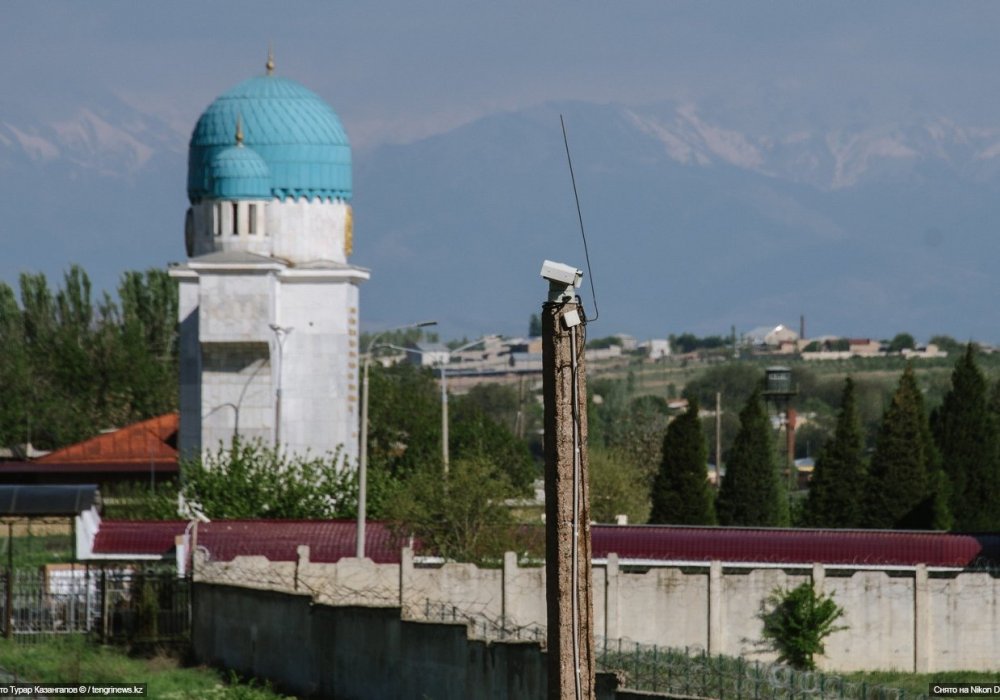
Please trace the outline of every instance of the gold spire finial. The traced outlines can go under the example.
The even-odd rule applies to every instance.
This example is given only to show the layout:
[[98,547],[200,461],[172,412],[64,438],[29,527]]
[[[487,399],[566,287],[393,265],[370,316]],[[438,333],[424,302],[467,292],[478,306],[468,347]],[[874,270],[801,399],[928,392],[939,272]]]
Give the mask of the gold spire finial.
[[267,59],[266,66],[267,75],[273,75],[274,70],[275,66],[274,59],[273,47],[270,41],[269,43],[268,50],[268,55]]
[[242,115],[238,114],[237,119],[236,131],[235,135],[236,145],[241,146],[243,145],[244,137],[242,126],[241,116]]

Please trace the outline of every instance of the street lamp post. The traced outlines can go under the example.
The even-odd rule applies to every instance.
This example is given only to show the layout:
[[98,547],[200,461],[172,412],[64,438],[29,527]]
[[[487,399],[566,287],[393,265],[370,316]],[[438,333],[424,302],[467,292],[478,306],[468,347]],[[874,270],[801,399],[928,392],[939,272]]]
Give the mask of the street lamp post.
[[281,412],[282,388],[283,358],[283,344],[286,337],[294,329],[291,327],[283,327],[273,323],[268,325],[275,335],[275,341],[278,351],[278,363],[276,383],[274,446],[277,450],[280,446]]
[[[445,360],[439,364],[440,373],[442,418],[442,456],[443,472],[446,478],[448,476],[450,463],[449,442],[449,403],[447,387],[447,368],[453,354],[468,349],[484,342],[489,336],[485,336],[477,340],[467,343],[457,348],[447,351]],[[404,348],[392,345],[384,345],[405,352],[414,352],[421,355],[427,354],[414,348]]]
[[366,525],[367,476],[368,430],[369,376],[369,368],[372,350],[376,347],[378,340],[388,332],[436,325],[437,321],[425,321],[383,330],[370,341],[364,354],[361,405],[359,459],[357,523],[356,530],[356,557],[361,558],[365,557]]
[[449,351],[446,360],[441,366],[442,415],[442,449],[443,471],[446,478],[448,476],[450,463],[449,452],[449,415],[447,381],[447,367],[451,360],[452,354],[468,349],[486,341],[485,336],[475,341],[471,342]]

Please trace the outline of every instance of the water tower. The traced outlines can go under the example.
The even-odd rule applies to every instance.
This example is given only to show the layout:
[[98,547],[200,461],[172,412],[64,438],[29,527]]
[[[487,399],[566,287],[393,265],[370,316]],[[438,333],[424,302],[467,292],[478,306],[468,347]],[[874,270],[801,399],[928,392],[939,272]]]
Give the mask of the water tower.
[[784,428],[786,439],[786,471],[790,495],[797,487],[796,479],[797,475],[794,462],[795,446],[795,427],[796,419],[794,410],[790,405],[793,397],[798,394],[798,388],[793,384],[791,368],[781,366],[773,366],[765,369],[765,382],[763,395],[766,401],[773,405],[779,421],[779,432]]

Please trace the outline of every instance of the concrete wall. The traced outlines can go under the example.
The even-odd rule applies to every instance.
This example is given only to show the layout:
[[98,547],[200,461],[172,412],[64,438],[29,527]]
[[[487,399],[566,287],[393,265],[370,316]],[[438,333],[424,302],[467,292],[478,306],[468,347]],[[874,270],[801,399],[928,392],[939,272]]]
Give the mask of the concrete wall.
[[[868,571],[836,572],[815,564],[811,569],[724,569],[718,561],[702,569],[654,568],[637,572],[623,571],[612,554],[606,564],[593,566],[595,636],[672,647],[696,647],[714,654],[743,655],[766,662],[774,658],[760,647],[761,623],[757,616],[763,602],[774,589],[789,589],[811,579],[846,611],[841,623],[848,628],[828,637],[825,657],[818,660],[821,669],[835,671],[894,669],[927,672],[954,670],[997,670],[1000,656],[1000,581],[983,572],[930,576],[925,567],[903,572]],[[415,567],[411,551],[404,550],[401,565],[377,565],[368,560],[345,559],[336,564],[311,563],[306,546],[300,548],[299,562],[270,562],[261,558],[238,559],[228,563],[197,562],[196,580],[282,591],[308,592],[319,603],[399,607],[407,619],[419,619],[440,611],[441,605],[453,606],[458,613],[504,623],[504,628],[546,625],[544,568],[518,566],[514,554],[506,555],[501,569],[480,569],[468,564],[446,564],[438,568]]]
[[[382,698],[426,698],[430,700],[529,699],[545,700],[547,693],[546,655],[536,642],[493,643],[468,639],[464,624],[436,624],[402,620],[398,608],[314,606],[309,596],[220,585],[196,584],[194,593],[193,646],[197,660],[274,681],[280,688],[298,695],[342,700]],[[616,678],[601,673],[598,685],[598,700],[616,699]]]

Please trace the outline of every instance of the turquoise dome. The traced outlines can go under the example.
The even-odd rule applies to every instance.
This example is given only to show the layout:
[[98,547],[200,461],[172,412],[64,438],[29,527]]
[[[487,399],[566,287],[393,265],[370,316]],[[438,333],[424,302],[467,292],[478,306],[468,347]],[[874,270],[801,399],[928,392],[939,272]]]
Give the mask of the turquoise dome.
[[270,177],[269,196],[283,199],[290,197],[350,199],[352,192],[350,144],[338,116],[319,96],[295,81],[271,75],[265,75],[247,80],[218,97],[203,113],[196,124],[189,143],[188,178],[188,194],[192,204],[206,198],[222,198],[223,194],[216,190],[212,170],[214,161],[221,152],[232,149],[237,120],[242,122],[245,150],[254,152],[265,164]]
[[218,152],[211,161],[209,167],[209,183],[213,198],[222,199],[268,199],[272,197],[270,171],[264,159],[252,149],[240,144]]

